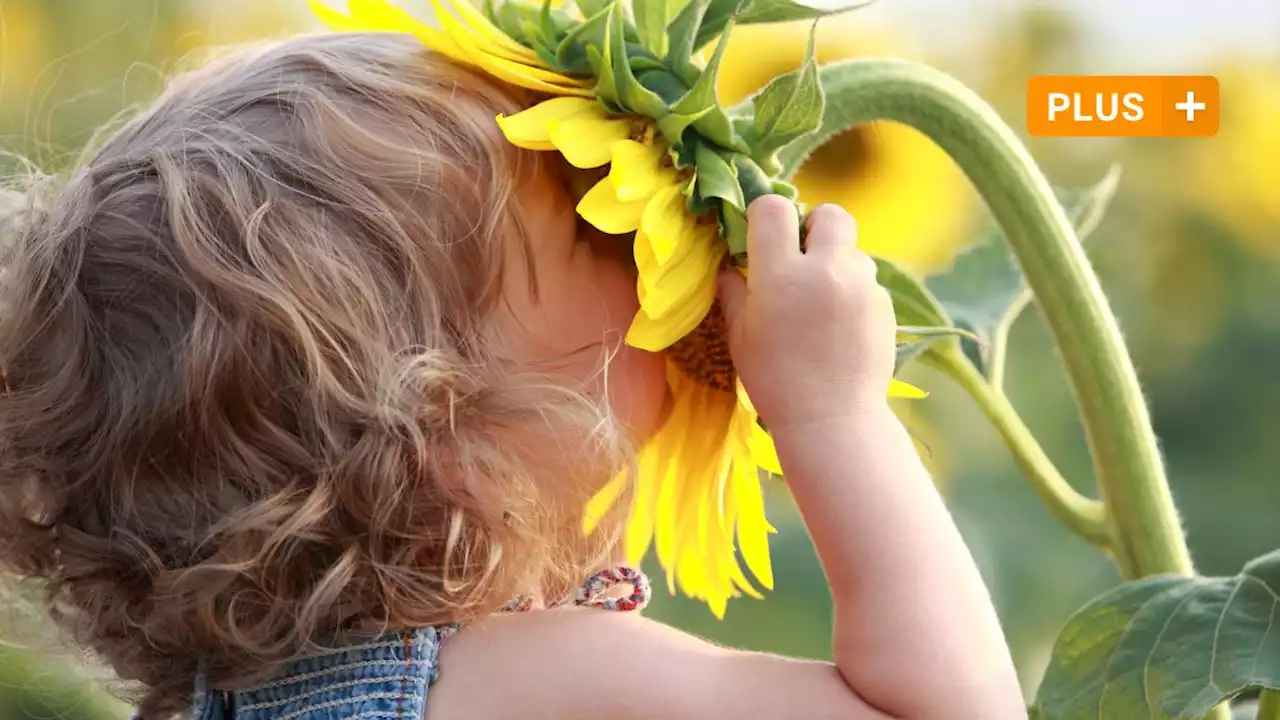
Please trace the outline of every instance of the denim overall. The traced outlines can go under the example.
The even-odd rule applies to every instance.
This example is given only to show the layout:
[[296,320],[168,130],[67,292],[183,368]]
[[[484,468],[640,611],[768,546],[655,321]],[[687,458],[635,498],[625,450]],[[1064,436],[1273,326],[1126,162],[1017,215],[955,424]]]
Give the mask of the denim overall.
[[[450,626],[388,634],[365,643],[298,660],[277,678],[251,689],[226,692],[209,688],[202,678],[197,678],[191,720],[420,720],[424,717],[429,688],[438,676],[437,658],[442,642],[459,628]],[[620,566],[599,572],[572,596],[553,603],[551,607],[571,604],[617,611],[641,610],[650,597],[649,582],[641,572]],[[531,597],[515,600],[507,609],[518,613],[542,607]],[[619,583],[632,586],[632,594],[626,597],[604,597],[605,592]]]

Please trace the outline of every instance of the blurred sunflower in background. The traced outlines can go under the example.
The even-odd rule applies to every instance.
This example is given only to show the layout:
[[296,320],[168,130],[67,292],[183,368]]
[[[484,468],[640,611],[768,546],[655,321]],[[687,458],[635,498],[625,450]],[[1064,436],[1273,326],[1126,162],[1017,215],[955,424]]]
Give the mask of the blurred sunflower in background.
[[1203,211],[1225,227],[1243,247],[1280,262],[1280,132],[1280,62],[1259,60],[1241,60],[1225,63],[1213,73],[1220,81],[1220,97],[1230,100],[1222,103],[1220,129],[1216,136],[1183,144],[1182,169],[1169,175],[1179,180],[1175,192],[1180,201]]
[[[811,207],[826,203],[840,204],[857,218],[860,248],[914,271],[927,272],[947,266],[966,237],[965,232],[974,207],[966,181],[949,157],[916,129],[889,121],[862,125],[837,137],[815,152],[794,178],[800,200]],[[738,103],[778,76],[801,66],[811,23],[807,21],[743,26],[733,31],[717,83],[721,101],[726,107]],[[884,27],[869,27],[866,20],[856,14],[825,19],[817,28],[816,48],[818,64],[861,57],[904,56],[901,46]]]

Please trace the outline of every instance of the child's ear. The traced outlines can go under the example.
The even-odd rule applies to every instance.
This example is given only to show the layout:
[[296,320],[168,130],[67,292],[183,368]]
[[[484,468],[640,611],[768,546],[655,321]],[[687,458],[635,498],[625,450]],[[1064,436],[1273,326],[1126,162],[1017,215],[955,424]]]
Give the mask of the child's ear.
[[580,169],[573,166],[557,154],[552,157],[548,157],[548,161],[554,163],[554,169],[563,183],[572,202],[576,205],[594,185],[608,175],[608,166],[590,169]]

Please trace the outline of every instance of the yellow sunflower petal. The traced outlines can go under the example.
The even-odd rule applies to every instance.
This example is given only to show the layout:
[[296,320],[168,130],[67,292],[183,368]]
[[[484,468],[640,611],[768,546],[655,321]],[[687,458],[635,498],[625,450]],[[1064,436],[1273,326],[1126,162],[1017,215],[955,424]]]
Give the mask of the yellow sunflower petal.
[[753,420],[750,427],[750,435],[747,442],[751,460],[762,469],[775,475],[782,475],[782,470],[773,439],[760,425]]
[[654,250],[654,244],[642,228],[637,233],[633,247],[633,254],[639,276],[646,289],[657,287],[665,282],[667,275],[676,269],[692,255],[702,257],[705,253],[714,251],[718,247],[723,250],[723,243],[718,243],[718,232],[714,225],[695,225],[689,240],[676,243],[666,263],[659,263]]
[[735,556],[734,561],[728,564],[731,584],[740,591],[755,599],[763,599],[763,595],[758,591],[746,576],[736,559],[736,551],[732,544],[732,534],[737,525],[740,514],[740,503],[737,497],[736,481],[732,472],[725,483],[724,494],[725,516],[726,527],[723,532],[727,545],[726,554]]
[[[478,25],[472,22],[459,7],[457,3],[447,0],[449,5],[459,10],[459,15],[452,12],[439,0],[429,0],[437,21],[446,34],[474,58],[481,55],[488,55],[526,65],[537,57],[531,58],[532,51],[519,45],[492,26],[481,16],[482,23]],[[505,43],[498,38],[506,39]]]
[[616,142],[628,138],[631,129],[629,120],[609,117],[602,106],[598,112],[584,112],[551,122],[549,130],[552,143],[573,166],[583,169],[600,167],[610,162],[612,145]]
[[634,498],[624,537],[624,553],[629,563],[638,564],[647,553],[652,542],[654,531],[654,514],[663,466],[663,459],[655,452],[641,452],[637,462],[637,473]]
[[744,559],[752,573],[766,589],[772,589],[774,580],[769,550],[768,537],[771,527],[766,518],[762,491],[756,468],[744,452],[736,461],[733,469],[735,490],[738,496],[739,509],[738,524],[738,543]]
[[694,236],[695,220],[688,212],[682,186],[678,184],[672,184],[658,189],[650,200],[642,219],[641,226],[653,249],[655,257],[659,265],[663,265],[670,260],[680,241]]
[[888,394],[891,397],[914,399],[919,399],[927,397],[929,393],[921,389],[907,383],[894,378],[891,382]]
[[[569,86],[550,81],[538,75],[547,73],[511,61],[484,54],[472,54],[460,60],[476,66],[497,78],[510,84],[543,93],[555,95],[571,95],[585,97],[593,97],[593,90],[584,86]],[[468,52],[464,46],[463,51]]]
[[666,152],[666,148],[658,144],[644,144],[628,138],[614,143],[611,149],[612,159],[609,176],[620,200],[637,200],[646,198],[653,193],[663,175],[661,161]]
[[552,123],[582,113],[591,113],[595,107],[599,107],[599,103],[589,98],[566,96],[549,99],[511,116],[498,115],[496,119],[500,129],[508,141],[518,147],[536,150],[553,150],[556,146],[551,142],[550,129]]
[[636,314],[626,336],[626,343],[631,346],[653,352],[658,352],[665,349],[695,328],[708,313],[715,298],[716,286],[716,273],[710,271],[690,295],[660,318],[652,318],[642,309]]
[[[645,314],[654,319],[666,317],[675,307],[689,299],[707,282],[714,282],[724,249],[710,244],[694,247],[679,260],[671,262],[666,268],[648,272],[642,267],[638,284],[641,308]],[[637,247],[641,244],[637,238]]]
[[510,53],[510,59],[523,61],[524,63],[544,68],[548,67],[533,50],[520,44],[494,25],[468,0],[444,0],[456,10],[464,23],[491,44]]
[[444,32],[415,18],[403,9],[385,0],[348,0],[348,8],[352,19],[361,29],[411,33],[426,46],[454,60],[466,63],[468,58],[462,47]]
[[628,202],[623,202],[619,200],[611,183],[605,178],[596,183],[583,197],[578,203],[576,211],[586,221],[603,232],[613,234],[622,234],[635,231],[638,227],[646,204],[644,200]]
[[600,522],[614,506],[628,485],[629,479],[629,471],[624,471],[616,476],[605,485],[587,502],[583,519],[583,532],[588,535],[592,534],[597,528]]

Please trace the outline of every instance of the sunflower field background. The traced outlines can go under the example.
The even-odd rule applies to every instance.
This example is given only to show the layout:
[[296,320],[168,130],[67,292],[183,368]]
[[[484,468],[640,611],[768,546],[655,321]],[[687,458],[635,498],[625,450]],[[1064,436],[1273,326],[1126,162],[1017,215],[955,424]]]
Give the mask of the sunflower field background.
[[[1089,186],[1120,163],[1120,188],[1105,220],[1089,240],[1090,253],[1122,324],[1145,388],[1197,566],[1206,575],[1233,575],[1245,561],[1280,546],[1280,411],[1280,292],[1280,9],[1265,0],[1239,0],[1219,6],[1187,0],[1111,4],[1095,0],[880,0],[875,6],[821,23],[817,43],[820,61],[872,55],[923,59],[955,75],[990,101],[1016,130],[1023,129],[1026,78],[1049,73],[1212,74],[1221,78],[1222,124],[1215,139],[1027,141],[1051,181],[1068,186]],[[50,170],[63,167],[103,123],[158,91],[166,72],[203,47],[316,28],[301,0],[0,0],[0,152],[0,177],[16,171],[23,156]],[[1059,627],[1074,610],[1119,579],[1107,558],[1054,523],[968,397],[926,369],[912,369],[907,378],[933,395],[901,407],[992,586],[1028,696],[1033,695]],[[805,202],[841,202],[859,218],[862,246],[920,272],[943,267],[987,228],[985,214],[958,171],[925,138],[904,127],[874,124],[843,134],[820,152],[796,179]],[[811,657],[827,656],[831,610],[821,571],[783,488],[771,487],[770,516],[781,531],[772,541],[777,589],[762,600],[736,599],[720,622],[702,604],[658,594],[650,615],[730,645]],[[1040,317],[1029,311],[1015,325],[1007,387],[1025,419],[1068,479],[1092,496],[1089,459],[1069,390]],[[128,717],[77,662],[0,642],[0,720],[106,720]],[[806,24],[739,28],[724,60],[719,92],[729,105],[802,62]],[[0,615],[0,636],[30,637],[31,612],[16,606]],[[406,9],[418,14],[428,3],[402,0]]]

